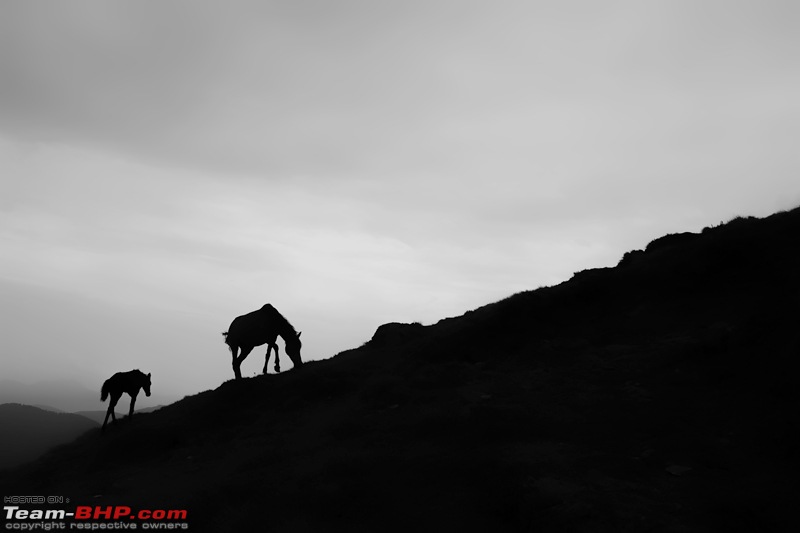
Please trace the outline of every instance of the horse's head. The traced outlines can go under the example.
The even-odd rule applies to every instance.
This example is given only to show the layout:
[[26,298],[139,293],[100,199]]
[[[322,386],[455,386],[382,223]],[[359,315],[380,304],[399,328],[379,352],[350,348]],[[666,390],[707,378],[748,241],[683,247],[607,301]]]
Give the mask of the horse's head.
[[301,349],[300,333],[293,337],[291,336],[285,340],[286,347],[285,351],[292,361],[295,367],[299,367],[303,364],[300,353]]
[[147,397],[151,397],[151,374],[149,373],[145,375],[143,374],[142,385],[142,387]]

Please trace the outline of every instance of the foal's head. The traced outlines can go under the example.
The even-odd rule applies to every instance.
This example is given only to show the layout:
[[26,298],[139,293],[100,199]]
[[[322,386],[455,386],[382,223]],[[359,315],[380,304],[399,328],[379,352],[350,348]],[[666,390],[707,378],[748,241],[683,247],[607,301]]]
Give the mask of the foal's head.
[[141,373],[141,385],[147,397],[151,396],[151,373],[145,374]]

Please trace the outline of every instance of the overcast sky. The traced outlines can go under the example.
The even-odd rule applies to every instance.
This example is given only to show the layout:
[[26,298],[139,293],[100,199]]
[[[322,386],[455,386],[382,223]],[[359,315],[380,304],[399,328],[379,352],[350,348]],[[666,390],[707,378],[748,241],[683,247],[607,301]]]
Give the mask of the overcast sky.
[[[94,390],[114,372],[136,368],[153,373],[154,391],[187,394],[214,387],[233,376],[222,333],[233,318],[271,302],[303,333],[303,359],[322,359],[364,343],[384,321],[418,321],[429,324],[519,292],[565,281],[577,270],[614,265],[624,253],[669,232],[696,231],[740,215],[763,216],[800,205],[800,3],[793,1],[465,1],[137,1],[133,2],[4,0],[0,5],[0,348],[3,377],[27,381],[60,377],[80,380]],[[265,348],[258,348],[242,366],[246,377],[261,370]]]

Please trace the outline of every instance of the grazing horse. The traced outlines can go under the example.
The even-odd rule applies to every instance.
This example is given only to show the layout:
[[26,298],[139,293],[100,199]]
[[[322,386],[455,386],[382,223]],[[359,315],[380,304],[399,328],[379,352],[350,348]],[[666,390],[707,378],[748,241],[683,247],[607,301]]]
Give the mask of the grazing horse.
[[[301,348],[300,334],[294,328],[272,305],[266,304],[261,309],[235,318],[227,331],[222,334],[232,353],[232,365],[236,380],[241,378],[240,366],[243,361],[256,346],[268,344],[263,373],[267,373],[270,356],[273,349],[275,350],[275,371],[280,373],[279,354],[279,348],[276,342],[279,335],[284,339],[286,352],[296,368],[302,364],[300,352]],[[241,353],[236,357],[240,349]]]
[[116,419],[114,410],[116,405],[123,393],[127,393],[131,398],[129,413],[128,417],[129,419],[133,416],[135,401],[140,389],[145,391],[146,396],[151,396],[151,373],[145,374],[138,369],[127,372],[120,372],[116,373],[110,378],[104,382],[101,391],[101,401],[105,401],[111,394],[109,405],[102,428],[104,430],[110,414],[114,423]]

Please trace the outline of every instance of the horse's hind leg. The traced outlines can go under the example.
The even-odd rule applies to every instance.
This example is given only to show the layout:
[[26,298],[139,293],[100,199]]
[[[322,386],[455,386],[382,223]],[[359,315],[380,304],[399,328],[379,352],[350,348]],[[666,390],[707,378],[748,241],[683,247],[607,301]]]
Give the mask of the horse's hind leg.
[[248,355],[253,350],[254,346],[241,346],[241,354],[237,357],[235,354],[236,347],[232,348],[232,353],[234,354],[233,361],[233,368],[236,379],[241,379],[241,372],[240,368],[241,364]]
[[232,356],[232,365],[236,380],[241,378],[240,369],[240,363],[237,362],[237,355],[239,351],[239,347],[236,345],[230,345],[230,348]]
[[238,379],[243,376],[239,373],[239,367],[236,363],[236,356],[239,352],[239,347],[231,344],[227,345],[231,350],[231,363],[233,366],[233,375]]

